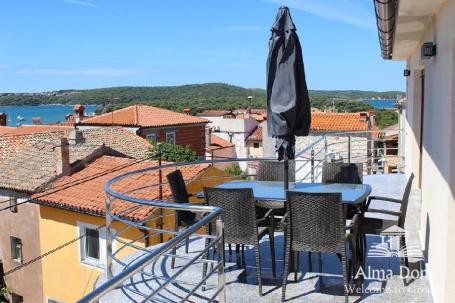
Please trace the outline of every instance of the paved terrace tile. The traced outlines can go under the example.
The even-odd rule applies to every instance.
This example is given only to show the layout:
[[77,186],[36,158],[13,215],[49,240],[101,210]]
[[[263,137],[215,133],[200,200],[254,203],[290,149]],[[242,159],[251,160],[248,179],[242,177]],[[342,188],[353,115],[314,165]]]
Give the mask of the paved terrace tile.
[[[226,258],[226,281],[227,302],[281,302],[281,290],[283,259],[283,234],[278,231],[275,235],[277,260],[277,277],[273,278],[271,270],[271,260],[269,252],[269,245],[267,237],[262,240],[260,244],[262,263],[263,291],[265,295],[260,298],[256,284],[255,271],[254,250],[251,246],[245,248],[246,267],[244,267],[234,250],[230,256],[226,246],[225,254]],[[363,295],[350,294],[350,302],[432,302],[428,281],[425,277],[416,279],[407,279],[405,285],[400,275],[400,262],[398,257],[367,257],[365,265],[365,273],[368,274],[368,270],[383,270],[392,277],[382,281],[380,275],[369,274],[363,285]],[[294,273],[289,274],[286,296],[288,302],[344,302],[341,265],[335,254],[322,254],[322,275],[320,271],[318,254],[313,254],[312,261],[312,271],[309,271],[308,253],[300,253],[300,271],[297,282],[294,282]],[[180,269],[187,261],[177,258],[175,270],[170,268],[171,258],[164,256],[148,266],[141,274],[137,274],[123,284],[122,288],[112,291],[99,302],[142,302],[144,298],[136,294],[139,292],[149,294]],[[200,281],[202,273],[202,264],[198,263],[193,265],[178,278],[178,283],[170,285],[150,302],[179,302],[193,287],[186,283],[196,283]],[[406,181],[403,175],[376,175],[366,177],[364,182],[372,185],[374,194],[400,198]],[[207,302],[216,290],[217,278],[216,272],[209,280],[205,291],[199,289],[187,302]],[[204,240],[193,236],[191,240],[189,256],[193,256],[204,248]],[[375,245],[382,242],[382,238],[375,236],[370,236],[367,243],[370,249]],[[422,262],[415,259],[410,259],[410,268],[415,269],[421,269]],[[136,253],[121,260],[128,264],[144,253]],[[123,268],[117,264],[114,267],[114,272],[118,272]],[[416,208],[415,201],[410,201],[410,208]],[[184,247],[179,247],[178,254],[184,254]],[[105,281],[105,276],[101,276],[98,283]],[[416,242],[407,245],[418,245]],[[151,250],[159,248],[155,245]],[[157,276],[165,279],[156,278],[152,276]],[[379,207],[384,205],[375,205]]]

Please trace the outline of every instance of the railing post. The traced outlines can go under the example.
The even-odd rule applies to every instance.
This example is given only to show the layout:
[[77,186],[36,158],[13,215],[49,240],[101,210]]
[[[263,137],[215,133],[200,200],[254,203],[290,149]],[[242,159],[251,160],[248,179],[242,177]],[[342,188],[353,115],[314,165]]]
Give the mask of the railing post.
[[314,163],[315,165],[314,157],[315,155],[313,147],[311,150],[311,156],[310,160],[311,164],[311,183],[314,183],[315,181],[315,173],[314,168],[315,170],[315,166]]
[[351,163],[351,136],[349,133],[348,138],[348,163]]
[[325,135],[324,140],[324,152],[325,154],[324,157],[326,163],[328,159],[328,145],[327,138]]
[[113,255],[112,248],[112,218],[110,214],[111,212],[111,198],[109,194],[107,194],[105,200],[106,223],[106,266],[107,278],[110,279],[113,277],[112,256]]
[[217,246],[218,256],[218,288],[221,289],[219,293],[219,300],[217,300],[221,303],[225,303],[226,301],[225,279],[224,268],[224,245],[225,247],[224,238],[224,230],[223,223],[221,219],[217,219],[216,222],[216,232],[218,237],[220,237],[220,241],[219,241]]

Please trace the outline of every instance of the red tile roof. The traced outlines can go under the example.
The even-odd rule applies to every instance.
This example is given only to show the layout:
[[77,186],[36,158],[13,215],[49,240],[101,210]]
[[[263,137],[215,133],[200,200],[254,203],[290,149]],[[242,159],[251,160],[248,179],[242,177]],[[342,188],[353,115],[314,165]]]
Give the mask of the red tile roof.
[[[324,130],[347,131],[359,131],[368,130],[368,113],[341,113],[319,112],[311,112],[312,117],[311,126],[311,130]],[[363,117],[362,115],[367,115]]]
[[[113,177],[129,171],[155,166],[158,162],[148,160],[144,161],[121,158],[110,156],[102,156],[88,165],[82,170],[70,176],[66,176],[58,179],[52,183],[52,186],[45,191],[37,193],[32,196],[35,202],[50,206],[69,209],[74,211],[97,215],[105,215],[105,196],[104,185],[107,180]],[[144,173],[130,176],[115,183],[112,187],[115,191],[122,193],[127,193],[137,198],[150,199],[150,200],[159,198],[158,188],[150,188],[150,184],[158,184],[158,171],[149,171]],[[120,214],[128,219],[137,220],[142,220],[148,216],[154,209],[154,207],[141,206],[127,211],[134,204],[124,201],[118,201],[113,203],[112,210],[114,214]],[[203,165],[183,166],[180,169],[185,180],[190,180],[195,178],[209,167],[204,163]],[[163,196],[167,198],[171,194],[168,186],[163,186]],[[169,168],[163,170],[163,176],[174,170]],[[132,189],[146,188],[135,192],[130,192]]]
[[198,116],[215,116],[213,117],[228,115],[232,114],[232,112],[228,110],[206,110],[198,114]]
[[72,128],[67,126],[55,125],[21,125],[23,126],[13,127],[0,127],[0,135],[3,136],[28,135],[27,134],[43,133],[47,132],[58,131],[71,130]]
[[256,127],[246,139],[247,142],[262,142],[263,138],[263,132],[262,127],[258,126],[259,127]]
[[218,147],[223,147],[221,148],[230,147],[234,146],[234,144],[220,137],[213,134],[211,134],[211,146]]
[[[92,145],[104,145],[125,155],[125,156],[139,159],[147,157],[150,146],[146,140],[136,135],[130,131],[120,127],[115,127],[111,128],[98,128],[81,130],[85,139],[85,143]],[[67,137],[69,136],[71,129],[59,127],[65,130],[31,134],[8,136],[0,136],[0,161],[11,158],[18,152],[38,142],[59,142],[60,138]]]
[[210,121],[198,117],[172,111],[156,107],[141,105],[134,105],[116,111],[85,119],[80,123],[86,125],[110,125],[125,126],[148,127],[156,127],[171,126],[193,124],[200,124],[207,123]]

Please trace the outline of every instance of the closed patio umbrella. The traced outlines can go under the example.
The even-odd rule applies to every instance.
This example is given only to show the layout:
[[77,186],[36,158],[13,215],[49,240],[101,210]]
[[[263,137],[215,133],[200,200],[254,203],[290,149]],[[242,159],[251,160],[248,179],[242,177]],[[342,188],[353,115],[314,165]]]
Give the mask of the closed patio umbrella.
[[[276,138],[276,148],[279,160],[284,160],[285,176],[288,176],[288,160],[294,159],[295,145],[295,136],[304,136],[308,135],[311,121],[311,115],[310,104],[306,82],[301,48],[299,39],[296,33],[296,28],[291,18],[288,7],[281,7],[278,12],[275,22],[272,27],[272,33],[269,42],[269,53],[267,63],[267,108],[268,116],[267,120],[268,132],[272,137]],[[284,185],[287,189],[287,178]]]

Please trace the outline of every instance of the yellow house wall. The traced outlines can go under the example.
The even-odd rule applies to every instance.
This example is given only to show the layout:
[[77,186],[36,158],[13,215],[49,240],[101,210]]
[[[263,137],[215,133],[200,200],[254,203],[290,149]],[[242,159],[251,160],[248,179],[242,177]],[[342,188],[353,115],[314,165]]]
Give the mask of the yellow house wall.
[[[75,301],[92,290],[98,277],[105,269],[83,264],[80,260],[80,245],[77,241],[42,259],[43,291],[45,299],[51,298],[66,303]],[[88,215],[58,208],[40,205],[40,234],[41,254],[49,251],[69,241],[78,237],[78,222],[99,226],[105,224],[105,218]],[[209,168],[187,185],[188,193],[196,193],[202,191],[205,186],[213,186],[229,180],[238,179],[238,177],[231,177],[219,179],[204,179],[205,177],[224,176],[230,176],[223,171],[213,167]],[[144,236],[143,232],[136,228],[130,228],[120,234],[120,239],[127,241],[140,238]],[[166,211],[169,215],[164,220],[164,228],[174,228],[174,220],[173,211]],[[120,258],[136,251],[130,248],[126,248],[119,253]],[[149,238],[150,245],[157,244],[160,240],[160,236],[156,235]],[[121,230],[126,226],[119,222],[113,222],[113,228],[117,231]],[[203,203],[203,200],[192,196],[191,203]],[[113,249],[115,251],[123,245],[115,241]],[[144,240],[140,240],[134,244],[141,247],[145,246]],[[155,221],[149,221],[146,226],[155,227]],[[166,235],[162,238],[166,241],[173,235]]]
[[[188,193],[194,195],[202,191],[204,187],[208,187],[215,186],[221,183],[233,180],[239,179],[239,176],[231,176],[224,171],[216,167],[210,166],[194,180],[187,183],[187,189]],[[167,211],[167,213],[172,215],[166,217],[164,220],[164,225],[168,228],[174,228],[175,224],[175,218],[172,211]],[[191,203],[200,204],[205,203],[205,199],[200,199],[194,196],[189,199]],[[166,235],[162,238],[166,241],[172,238],[172,235]],[[202,228],[200,231],[202,233],[206,231]],[[223,178],[210,178],[212,177],[225,177]]]
[[[49,298],[55,299],[66,303],[75,301],[92,290],[97,278],[104,269],[80,263],[80,251],[79,240],[42,259],[43,285],[43,290],[45,301]],[[57,208],[45,206],[40,206],[40,212],[41,216],[40,223],[40,241],[42,254],[49,251],[69,241],[78,237],[78,228],[77,223],[81,222],[98,226],[105,225],[105,218],[87,215],[75,212]],[[121,234],[121,239],[128,241],[139,238],[144,234],[135,228],[130,228]],[[135,251],[127,247],[118,254],[122,257]],[[124,228],[124,224],[114,221],[113,228],[117,230]],[[114,250],[119,248],[121,244],[117,242],[114,245]],[[136,245],[144,247],[143,243],[137,242]]]

